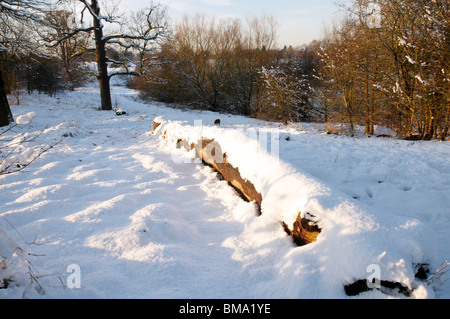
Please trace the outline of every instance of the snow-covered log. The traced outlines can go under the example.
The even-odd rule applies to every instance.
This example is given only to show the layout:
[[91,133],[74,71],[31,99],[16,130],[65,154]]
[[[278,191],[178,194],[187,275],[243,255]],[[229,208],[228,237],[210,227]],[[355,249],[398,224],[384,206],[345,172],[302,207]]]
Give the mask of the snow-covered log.
[[291,235],[304,236],[298,239],[285,265],[280,266],[286,276],[296,276],[285,280],[292,283],[292,289],[296,290],[295,283],[311,280],[327,281],[326,285],[330,290],[339,289],[350,296],[366,292],[381,296],[422,297],[429,294],[429,287],[417,277],[417,269],[432,259],[432,249],[427,238],[429,230],[417,220],[395,215],[390,212],[381,212],[359,202],[336,190],[332,189],[305,173],[297,171],[294,168],[268,153],[257,140],[237,129],[226,129],[215,126],[192,126],[182,122],[165,121],[158,117],[158,125],[152,135],[159,135],[162,144],[174,149],[184,147],[191,152],[192,159],[198,155],[198,145],[202,145],[202,152],[214,141],[207,152],[217,160],[222,158],[238,170],[240,178],[250,181],[256,192],[261,195],[261,214],[256,227],[260,228],[259,232],[271,231],[267,236],[280,237],[283,229]]
[[195,149],[196,154],[203,162],[212,167],[228,182],[236,189],[243,198],[250,202],[255,202],[259,209],[262,203],[262,198],[260,193],[255,188],[251,181],[242,178],[239,171],[239,168],[233,166],[228,162],[226,153],[223,153],[219,144],[215,140],[202,139],[196,144],[190,144],[185,141],[180,139],[177,144],[184,147],[188,150]]
[[[226,181],[240,194],[242,198],[250,202],[254,202],[257,206],[259,214],[262,213],[261,208],[263,199],[261,193],[257,191],[253,183],[249,180],[241,176],[239,168],[234,166],[228,161],[226,153],[222,151],[220,144],[216,141],[212,139],[203,138],[194,143],[190,143],[182,139],[177,139],[177,148],[183,147],[188,151],[195,150],[195,154],[204,163],[215,169],[225,181]],[[295,221],[292,225],[288,225],[282,220],[282,224],[288,234],[292,236],[293,240],[297,245],[302,246],[316,241],[321,229],[311,219],[304,217],[300,213]],[[155,131],[162,123],[155,120],[153,126]]]

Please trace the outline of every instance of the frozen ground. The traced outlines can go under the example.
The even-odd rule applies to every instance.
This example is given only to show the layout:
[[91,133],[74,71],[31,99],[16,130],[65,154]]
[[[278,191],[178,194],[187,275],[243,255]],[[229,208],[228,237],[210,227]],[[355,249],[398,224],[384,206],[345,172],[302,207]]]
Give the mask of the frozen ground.
[[[382,277],[414,285],[416,298],[450,298],[450,283],[446,282],[434,290],[422,282],[414,282],[411,263],[429,263],[432,271],[450,257],[450,144],[446,142],[412,142],[393,139],[326,135],[320,125],[298,124],[285,127],[246,118],[205,112],[176,110],[157,103],[144,103],[137,99],[136,93],[122,87],[114,87],[113,101],[116,106],[127,112],[124,116],[98,111],[99,98],[96,89],[85,88],[50,98],[44,95],[22,96],[22,104],[11,108],[19,124],[1,137],[3,143],[44,131],[37,139],[20,147],[24,156],[32,156],[32,150],[55,142],[64,137],[63,141],[21,172],[1,177],[0,249],[19,285],[10,284],[9,289],[0,289],[1,298],[346,298],[342,285],[367,276],[366,267],[377,262],[382,266]],[[218,180],[210,168],[197,164],[176,163],[173,156],[178,150],[151,133],[153,119],[159,116],[186,137],[195,134],[183,130],[201,119],[205,130],[223,142],[238,164],[257,155],[239,147],[244,141],[237,132],[269,132],[269,136],[279,136],[279,162],[261,154],[253,167],[242,168],[272,201],[265,211],[276,210],[277,203],[289,210],[293,199],[282,195],[301,191],[301,208],[315,209],[325,227],[317,242],[303,247],[295,247],[275,219],[285,214],[256,216],[254,205],[242,201],[226,182]],[[81,288],[66,288],[74,277],[67,267],[74,264],[79,266]],[[6,252],[13,242],[31,254],[25,263],[19,263],[25,256]],[[277,183],[263,177],[270,174],[290,177],[274,191],[269,186]],[[360,298],[387,298],[400,296],[373,291],[360,294]],[[221,119],[221,129],[211,127],[217,117]],[[40,282],[30,281],[29,271]]]

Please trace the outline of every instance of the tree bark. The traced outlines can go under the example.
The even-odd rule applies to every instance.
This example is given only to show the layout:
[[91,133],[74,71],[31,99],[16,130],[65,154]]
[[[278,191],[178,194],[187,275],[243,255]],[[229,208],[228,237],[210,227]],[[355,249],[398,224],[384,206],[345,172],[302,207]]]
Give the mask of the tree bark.
[[444,141],[445,141],[448,135],[450,126],[450,104],[448,101],[447,103],[447,113],[446,115],[444,127],[441,134],[441,140]]
[[94,33],[96,49],[96,60],[98,72],[97,78],[99,82],[101,99],[101,110],[112,110],[112,105],[110,87],[110,78],[108,74],[107,56],[106,55],[105,41],[103,37],[103,26],[101,25],[100,14],[100,9],[97,0],[91,0],[91,7],[94,14],[93,18],[94,28]]
[[2,71],[0,69],[0,127],[6,126],[13,122],[14,121],[13,117],[8,101],[5,86],[2,75]]

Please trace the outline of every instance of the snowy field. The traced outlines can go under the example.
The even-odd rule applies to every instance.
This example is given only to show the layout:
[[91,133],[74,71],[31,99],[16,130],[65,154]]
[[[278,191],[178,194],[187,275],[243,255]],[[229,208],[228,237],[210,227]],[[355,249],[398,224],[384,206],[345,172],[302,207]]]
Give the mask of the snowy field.
[[[9,272],[15,280],[7,289],[0,289],[0,298],[347,298],[343,286],[368,277],[369,265],[379,265],[381,279],[400,282],[414,289],[411,298],[450,298],[450,283],[443,277],[432,285],[414,278],[415,264],[427,264],[432,274],[450,255],[450,142],[418,142],[361,136],[353,137],[326,135],[323,125],[313,124],[277,125],[243,117],[196,111],[185,111],[139,100],[136,92],[116,85],[113,89],[113,104],[125,111],[126,115],[98,111],[99,97],[95,87],[60,94],[55,98],[37,94],[21,96],[21,105],[12,106],[13,115],[19,124],[1,136],[2,145],[42,133],[35,139],[18,147],[24,160],[46,145],[62,141],[20,172],[0,177],[0,253],[7,265],[2,276]],[[221,141],[229,154],[263,194],[263,215],[258,218],[254,204],[245,202],[207,166],[175,160],[190,155],[175,148],[171,138],[163,140],[160,133],[166,127],[170,133],[194,138],[197,120],[202,120],[204,132]],[[317,242],[297,248],[278,222],[281,218],[292,219],[297,208],[304,213],[314,211],[323,229]],[[269,151],[277,150],[278,160],[249,146],[254,131],[279,138]],[[352,298],[405,298],[400,294],[373,290]],[[155,135],[151,131],[155,117],[162,117],[164,124]],[[220,129],[213,125],[216,118],[222,119]],[[10,251],[15,244],[24,250]]]

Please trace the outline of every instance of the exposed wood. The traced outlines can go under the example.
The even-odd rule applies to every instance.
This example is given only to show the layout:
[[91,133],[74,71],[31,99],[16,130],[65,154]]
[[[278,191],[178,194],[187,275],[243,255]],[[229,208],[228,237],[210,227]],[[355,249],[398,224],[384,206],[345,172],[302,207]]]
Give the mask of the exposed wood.
[[239,172],[239,169],[234,167],[229,163],[228,164],[226,154],[222,152],[220,145],[216,141],[204,139],[196,144],[189,144],[186,140],[178,139],[177,144],[177,148],[183,147],[188,151],[195,149],[197,156],[206,164],[213,168],[232,186],[236,189],[243,198],[250,202],[255,202],[260,210],[262,202],[262,197],[260,193],[256,191],[255,186],[248,180],[242,178]]
[[227,161],[227,156],[223,152],[218,142],[211,140],[207,140],[203,139],[201,145],[199,142],[196,146],[196,153],[204,162],[211,166],[222,175],[224,179],[240,192],[249,202],[255,202],[260,209],[262,202],[262,195],[257,191],[252,183],[246,179],[243,179],[240,174],[239,169],[234,167],[229,163]]
[[300,212],[291,230],[287,224],[283,222],[283,226],[286,232],[292,237],[294,242],[299,246],[303,246],[316,241],[318,236],[321,231],[317,224],[310,219],[305,217],[302,217]]
[[153,123],[153,132],[162,124],[155,121]]
[[[241,196],[245,200],[256,203],[259,213],[262,214],[261,208],[263,199],[261,193],[257,191],[253,183],[246,179],[242,178],[239,169],[228,162],[227,154],[223,152],[219,143],[212,139],[203,139],[195,143],[189,143],[188,141],[178,138],[176,148],[184,148],[188,151],[195,150],[196,156],[205,164],[216,170],[224,180],[228,182]],[[303,246],[316,241],[321,230],[317,224],[312,219],[305,217],[299,214],[296,221],[291,227],[284,222],[282,224],[287,234],[292,237],[295,244],[299,246]],[[159,127],[160,123],[153,121],[153,132]]]
[[[255,202],[258,206],[261,215],[262,195],[256,189],[254,185],[251,181],[242,178],[238,168],[232,166],[227,160],[227,155],[222,150],[218,142],[210,139],[204,139],[195,144],[190,144],[186,141],[182,139],[178,139],[177,144],[177,148],[184,148],[189,151],[195,149],[198,157],[206,164],[213,168],[245,199],[250,202]],[[299,214],[297,219],[292,228],[283,222],[283,226],[288,235],[292,237],[295,244],[299,246],[303,246],[316,241],[321,231],[317,224],[310,219],[303,217]]]

